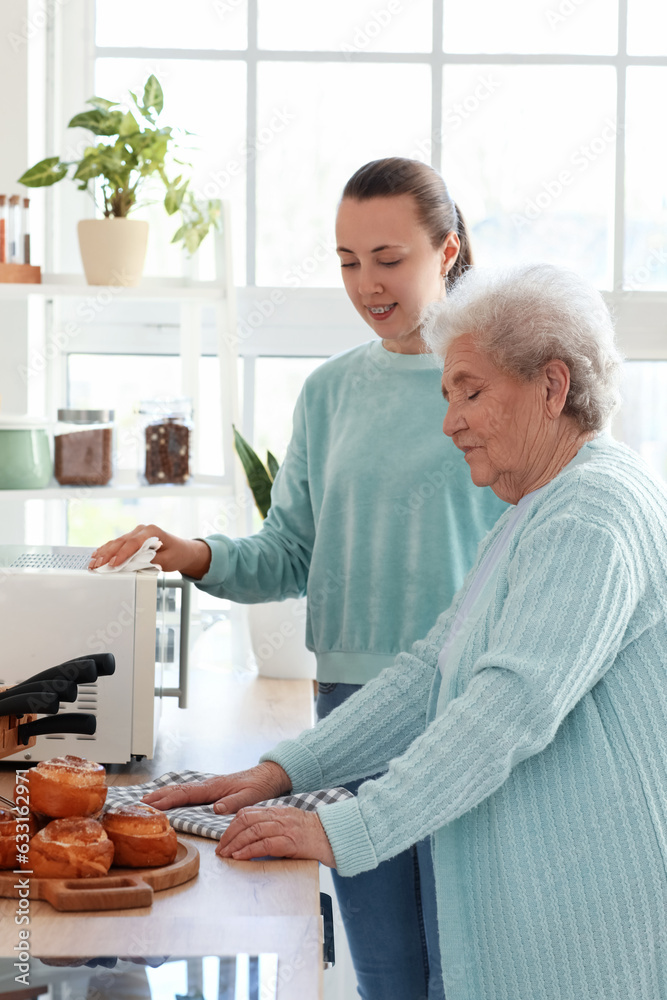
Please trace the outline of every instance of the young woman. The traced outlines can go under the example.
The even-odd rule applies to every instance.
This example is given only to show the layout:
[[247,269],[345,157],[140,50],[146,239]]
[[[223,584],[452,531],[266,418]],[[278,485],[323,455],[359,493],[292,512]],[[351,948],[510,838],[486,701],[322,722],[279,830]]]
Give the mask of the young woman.
[[[448,606],[473,562],[478,543],[506,507],[491,491],[474,487],[463,455],[441,434],[445,407],[440,390],[440,371],[420,339],[420,317],[426,305],[445,296],[446,291],[473,262],[465,222],[438,172],[418,161],[390,158],[366,164],[347,183],[337,212],[336,235],[345,291],[377,338],[327,361],[308,378],[295,408],[293,438],[273,487],[271,510],[258,535],[237,540],[218,535],[202,540],[184,540],[149,524],[99,548],[90,565],[124,561],[152,534],[162,539],[159,561],[166,571],[179,570],[207,592],[245,604],[308,593],[307,642],[317,655],[319,690],[316,710],[320,719],[393,662],[395,656],[429,631],[443,607]],[[355,878],[334,878],[360,990],[365,1000],[439,1000],[444,996],[439,961],[434,884],[429,842],[425,842]],[[246,803],[237,795],[225,805],[232,812]]]

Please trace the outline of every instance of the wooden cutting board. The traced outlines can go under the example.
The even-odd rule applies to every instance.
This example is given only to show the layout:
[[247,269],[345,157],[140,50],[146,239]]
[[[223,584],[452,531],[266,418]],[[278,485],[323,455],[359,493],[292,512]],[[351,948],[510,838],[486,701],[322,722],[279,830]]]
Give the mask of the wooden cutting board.
[[[180,885],[194,878],[199,871],[200,859],[197,847],[179,838],[176,858],[170,865],[154,868],[137,869],[125,868],[112,868],[107,876],[96,878],[65,879],[30,877],[30,900],[46,900],[58,911],[103,910],[144,907],[152,905],[154,892]],[[0,874],[0,897],[19,898],[18,881],[26,876],[3,871]]]

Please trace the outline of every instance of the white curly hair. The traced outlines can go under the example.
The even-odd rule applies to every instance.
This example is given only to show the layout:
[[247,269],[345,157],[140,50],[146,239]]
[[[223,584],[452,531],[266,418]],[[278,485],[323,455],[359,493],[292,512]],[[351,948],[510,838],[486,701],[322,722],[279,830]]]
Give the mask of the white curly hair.
[[584,432],[600,431],[605,427],[620,404],[620,378],[622,358],[615,344],[612,318],[601,294],[574,272],[547,264],[538,264],[505,269],[472,268],[461,277],[446,298],[428,307],[423,317],[422,338],[429,349],[443,360],[451,343],[462,335],[470,334],[477,349],[483,351],[498,368],[524,382],[536,379],[550,360],[561,359],[570,371],[570,387],[563,412],[572,417]]

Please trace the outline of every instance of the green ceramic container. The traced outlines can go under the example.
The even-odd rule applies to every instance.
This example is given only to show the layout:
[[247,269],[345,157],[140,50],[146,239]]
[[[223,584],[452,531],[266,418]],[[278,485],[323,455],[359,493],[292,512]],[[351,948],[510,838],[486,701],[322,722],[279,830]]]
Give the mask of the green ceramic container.
[[0,417],[0,489],[34,489],[46,487],[50,483],[53,469],[47,430],[45,425],[22,418]]

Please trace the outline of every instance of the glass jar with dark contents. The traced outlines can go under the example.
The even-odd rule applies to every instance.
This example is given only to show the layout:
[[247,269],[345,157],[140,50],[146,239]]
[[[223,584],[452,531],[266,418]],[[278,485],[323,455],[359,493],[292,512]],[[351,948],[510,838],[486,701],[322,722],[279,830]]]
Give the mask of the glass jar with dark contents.
[[103,410],[58,409],[58,424],[54,436],[54,476],[61,485],[98,486],[107,485],[113,476],[113,432],[114,410]]
[[145,479],[148,484],[181,484],[189,481],[192,432],[192,401],[186,398],[172,398],[159,400],[142,401],[139,411],[143,420],[145,444]]

